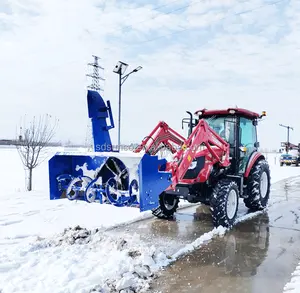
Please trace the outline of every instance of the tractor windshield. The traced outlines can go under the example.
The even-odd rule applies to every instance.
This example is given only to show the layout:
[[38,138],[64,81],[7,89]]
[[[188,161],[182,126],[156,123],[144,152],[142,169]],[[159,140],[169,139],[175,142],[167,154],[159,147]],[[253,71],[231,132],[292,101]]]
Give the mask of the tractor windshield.
[[213,117],[208,117],[204,118],[204,119],[214,131],[220,135],[223,139],[232,145],[234,144],[234,142],[235,118],[231,116],[232,117],[222,116],[211,116]]

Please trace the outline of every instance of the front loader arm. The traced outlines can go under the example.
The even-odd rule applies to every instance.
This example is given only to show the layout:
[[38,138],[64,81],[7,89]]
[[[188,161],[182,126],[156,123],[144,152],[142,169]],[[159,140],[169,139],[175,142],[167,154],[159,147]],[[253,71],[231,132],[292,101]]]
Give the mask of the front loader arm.
[[[191,164],[195,158],[197,153],[202,150],[204,146],[208,149],[211,155],[218,164],[222,167],[226,167],[230,165],[229,156],[229,144],[212,129],[209,126],[206,121],[200,120],[187,140],[180,150],[178,151],[174,157],[174,161],[169,164],[169,168],[171,169],[173,175],[172,178],[172,187],[174,188],[177,184],[183,177],[187,171]],[[216,152],[217,148],[220,151]]]
[[174,143],[180,147],[184,144],[185,140],[185,138],[168,126],[168,124],[162,121],[161,121],[147,137],[145,137],[141,144],[134,150],[135,154],[143,150],[147,153],[151,155],[155,155],[158,151],[161,144],[169,149],[173,154],[177,152],[176,148],[171,144]]

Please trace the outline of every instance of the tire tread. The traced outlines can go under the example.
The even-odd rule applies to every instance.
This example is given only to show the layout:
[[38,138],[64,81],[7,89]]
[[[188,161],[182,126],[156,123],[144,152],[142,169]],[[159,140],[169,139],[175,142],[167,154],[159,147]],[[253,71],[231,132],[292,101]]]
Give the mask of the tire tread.
[[[248,193],[248,197],[244,199],[244,203],[247,208],[253,211],[257,211],[262,210],[266,207],[269,199],[270,189],[270,170],[268,162],[264,159],[259,161],[253,166],[249,176],[249,180],[247,188]],[[267,194],[264,200],[263,201],[261,200],[260,191],[260,177],[263,171],[267,172],[268,180],[268,189]]]
[[239,196],[238,186],[236,182],[232,180],[228,179],[221,179],[216,185],[213,191],[211,199],[210,206],[213,224],[216,227],[220,226],[227,227],[232,227],[234,223],[236,217],[236,213],[233,219],[228,219],[226,212],[226,205],[227,197],[231,189],[234,188]]

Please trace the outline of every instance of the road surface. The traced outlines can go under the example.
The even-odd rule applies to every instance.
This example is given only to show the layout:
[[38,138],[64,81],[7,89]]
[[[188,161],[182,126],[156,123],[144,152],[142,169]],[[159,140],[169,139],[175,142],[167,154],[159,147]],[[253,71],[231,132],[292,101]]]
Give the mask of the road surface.
[[[290,280],[292,274],[300,260],[300,177],[282,181],[272,186],[270,205],[268,210],[252,219],[238,224],[229,232],[222,237],[215,238],[202,246],[198,249],[182,258],[160,272],[157,279],[152,282],[152,292],[226,293],[282,293],[284,285]],[[127,234],[137,233],[146,244],[155,245],[157,249],[162,248],[171,255],[187,244],[192,242],[205,233],[213,229],[210,216],[201,206],[196,206],[179,210],[174,221],[164,221],[156,218],[134,223],[125,227],[114,229],[112,233]],[[242,201],[238,210],[240,218],[248,212]]]
[[290,281],[291,274],[295,269],[300,260],[300,179],[284,180],[274,186],[271,199],[274,203],[267,212],[252,219],[239,224],[229,233],[222,238],[217,238],[176,262],[160,274],[153,284],[153,289],[161,292],[220,293],[282,293],[284,285]]

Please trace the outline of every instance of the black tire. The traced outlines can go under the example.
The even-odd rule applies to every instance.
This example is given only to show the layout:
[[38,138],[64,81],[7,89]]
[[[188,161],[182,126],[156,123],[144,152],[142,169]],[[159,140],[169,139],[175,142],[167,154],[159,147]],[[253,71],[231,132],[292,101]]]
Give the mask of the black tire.
[[174,214],[176,211],[178,207],[179,203],[179,198],[176,197],[165,193],[164,191],[159,197],[159,208],[154,211],[156,212],[152,213],[157,217],[163,219],[169,219],[173,218]]
[[[235,181],[228,179],[221,179],[216,185],[213,190],[210,202],[210,206],[212,217],[213,224],[215,227],[222,226],[228,228],[232,227],[235,222],[237,214],[239,202],[239,191],[237,183]],[[229,216],[227,208],[228,198],[232,191],[236,192],[235,193],[236,201],[234,209],[234,214]]]
[[[247,189],[248,197],[244,199],[244,204],[245,202],[246,207],[252,211],[256,211],[263,210],[267,206],[270,194],[270,169],[267,160],[259,160],[253,167],[250,173],[249,178]],[[260,183],[262,178],[263,174],[266,174],[267,183],[266,188],[266,193],[262,195],[262,187]]]

